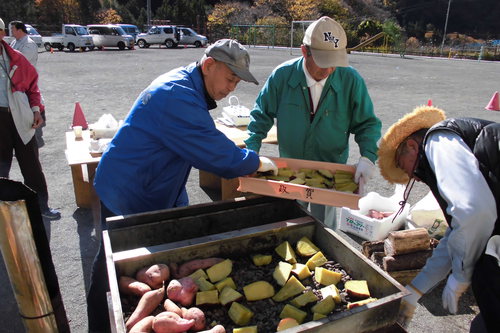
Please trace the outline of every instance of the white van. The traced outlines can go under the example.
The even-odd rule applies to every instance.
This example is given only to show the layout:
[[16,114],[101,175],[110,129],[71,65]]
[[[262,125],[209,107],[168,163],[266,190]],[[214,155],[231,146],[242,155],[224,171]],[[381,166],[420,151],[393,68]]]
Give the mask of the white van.
[[92,37],[95,47],[102,49],[105,47],[117,47],[121,50],[124,50],[126,47],[131,50],[134,46],[134,38],[126,33],[120,26],[110,24],[104,25],[99,25],[87,25],[88,32]]

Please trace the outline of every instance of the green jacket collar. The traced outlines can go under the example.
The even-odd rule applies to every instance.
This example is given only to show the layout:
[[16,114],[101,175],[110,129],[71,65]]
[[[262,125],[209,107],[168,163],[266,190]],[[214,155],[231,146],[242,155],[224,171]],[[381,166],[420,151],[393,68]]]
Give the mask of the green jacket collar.
[[[300,57],[292,64],[293,68],[292,74],[288,82],[291,88],[295,88],[298,86],[307,87],[307,84],[305,76],[303,72],[303,67],[304,58]],[[325,87],[330,86],[336,93],[340,92],[342,87],[341,82],[341,76],[342,68],[338,66],[333,73],[329,77],[325,83]]]

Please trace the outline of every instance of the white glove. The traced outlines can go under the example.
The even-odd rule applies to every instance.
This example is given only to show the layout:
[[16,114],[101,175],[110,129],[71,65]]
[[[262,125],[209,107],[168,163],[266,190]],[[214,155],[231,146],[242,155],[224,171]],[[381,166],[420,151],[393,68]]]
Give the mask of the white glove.
[[458,306],[458,301],[460,297],[467,289],[470,283],[462,283],[457,281],[453,276],[453,274],[449,274],[446,285],[443,291],[442,298],[443,308],[448,310],[452,314],[456,314]]
[[260,161],[260,164],[258,169],[257,170],[257,171],[262,172],[272,171],[274,175],[278,175],[278,168],[274,162],[270,159],[266,157],[261,156],[259,157]]
[[407,284],[406,288],[411,294],[402,298],[401,302],[397,322],[404,328],[406,329],[411,321],[413,317],[416,307],[418,301],[421,297],[422,293],[412,286]]
[[374,175],[376,170],[376,167],[373,162],[371,162],[368,158],[361,156],[356,166],[356,170],[354,178],[355,182],[359,184],[361,182],[364,184],[370,180]]

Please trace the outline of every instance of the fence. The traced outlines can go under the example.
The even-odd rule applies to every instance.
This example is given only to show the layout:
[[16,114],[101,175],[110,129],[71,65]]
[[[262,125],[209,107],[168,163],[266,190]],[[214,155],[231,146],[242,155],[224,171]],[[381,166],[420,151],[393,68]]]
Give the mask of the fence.
[[287,46],[290,44],[290,27],[287,25],[220,25],[216,26],[212,26],[209,31],[209,40],[214,41],[223,38],[231,38],[237,40],[244,45],[253,46],[261,45],[270,47]]
[[403,47],[391,47],[387,48],[381,47],[370,47],[370,46],[362,48],[358,51],[363,52],[383,53],[392,54],[400,54],[401,56],[410,55],[450,58],[457,59],[470,59],[479,60],[500,61],[500,46],[494,46],[468,47],[465,45],[463,46],[444,47],[442,50],[440,48],[431,46],[422,46],[417,48]]
[[[292,35],[290,25],[219,25],[210,27],[208,33],[209,41],[214,41],[223,38],[232,38],[237,40],[241,43],[248,46],[289,47],[292,49],[300,46],[304,35],[304,29],[295,29]],[[467,45],[449,46],[442,49],[433,45],[425,45],[418,47],[410,47],[405,45],[404,41],[400,41],[396,45],[387,47],[370,45],[360,48],[358,52],[366,52],[400,54],[401,56],[412,55],[449,58],[500,61],[500,45],[492,46],[479,45],[473,46]]]

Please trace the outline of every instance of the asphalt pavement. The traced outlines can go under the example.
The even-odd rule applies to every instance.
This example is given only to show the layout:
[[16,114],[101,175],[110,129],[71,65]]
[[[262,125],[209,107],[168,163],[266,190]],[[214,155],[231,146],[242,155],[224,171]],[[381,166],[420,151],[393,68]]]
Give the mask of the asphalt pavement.
[[[72,332],[87,332],[86,304],[85,297],[88,287],[92,261],[97,250],[99,230],[95,229],[91,211],[76,206],[70,169],[65,158],[65,133],[71,127],[75,103],[79,101],[88,123],[96,122],[102,114],[111,114],[118,120],[125,117],[138,94],[157,76],[171,69],[197,60],[202,56],[204,49],[189,48],[167,49],[154,47],[121,51],[110,49],[88,52],[40,52],[38,64],[40,86],[47,108],[47,125],[44,129],[45,146],[40,149],[40,158],[48,183],[51,207],[61,210],[62,218],[56,221],[45,221],[62,295]],[[376,113],[383,123],[383,133],[393,123],[416,106],[426,104],[430,98],[434,105],[444,109],[449,117],[471,116],[496,121],[500,121],[500,112],[488,111],[484,109],[495,91],[500,90],[500,63],[467,60],[439,59],[411,56],[365,54],[355,53],[348,56],[350,63],[364,77],[374,104]],[[449,315],[441,307],[442,284],[421,299],[409,332],[468,332],[470,322],[478,310],[470,290],[462,297],[457,315]],[[250,47],[251,69],[261,85],[241,82],[233,94],[238,96],[241,104],[251,108],[260,89],[274,67],[286,60],[299,56],[298,50],[291,51],[285,48]],[[20,333],[24,331],[3,262],[0,258],[0,304],[0,332]],[[193,170],[187,184],[191,204],[205,203],[218,199],[216,194],[204,192],[198,185],[198,170]],[[393,192],[394,187],[377,175],[368,185],[368,189],[389,197]],[[414,203],[428,192],[424,186],[417,184],[410,197],[410,202]],[[264,145],[261,154],[278,157],[277,145]],[[351,139],[351,152],[349,163],[355,163],[360,156],[355,142]],[[214,118],[219,117],[223,106],[229,103],[225,98],[212,113]],[[23,181],[15,161],[10,178]],[[360,239],[340,232],[350,243],[359,248]]]

